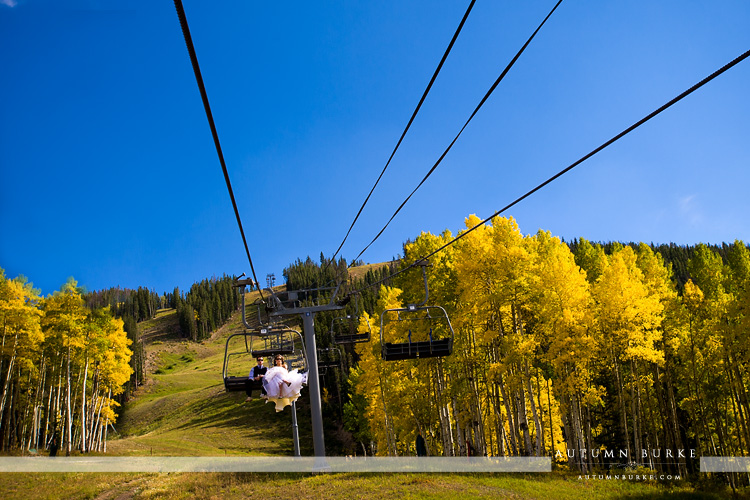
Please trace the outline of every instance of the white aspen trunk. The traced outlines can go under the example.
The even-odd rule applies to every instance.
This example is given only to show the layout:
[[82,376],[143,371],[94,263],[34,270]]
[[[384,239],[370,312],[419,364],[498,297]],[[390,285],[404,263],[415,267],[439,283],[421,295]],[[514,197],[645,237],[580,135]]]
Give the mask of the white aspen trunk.
[[87,434],[88,440],[87,448],[91,451],[94,447],[95,435],[95,416],[98,405],[98,398],[97,394],[98,388],[98,383],[95,372],[92,384],[91,398],[88,405],[89,413],[87,420],[88,424]]
[[542,429],[534,398],[534,394],[527,360],[524,361],[525,375],[527,386],[528,397],[530,404],[535,427],[535,449],[534,456],[541,457],[542,441]]
[[[590,469],[588,465],[589,455],[590,454],[586,448],[580,408],[580,400],[577,395],[571,398],[571,404],[573,411],[572,413],[573,419],[574,434],[576,442],[576,448],[579,454],[579,460],[582,472],[589,472]],[[585,450],[585,456],[580,450]]]
[[552,400],[550,387],[549,380],[545,378],[548,398],[549,418],[550,442],[550,456],[554,457],[555,453],[554,430],[553,426],[552,409]]
[[89,450],[95,449],[97,439],[96,432],[100,425],[100,418],[102,409],[104,402],[104,397],[98,395],[100,389],[99,386],[99,381],[97,380],[96,386],[92,396],[92,400],[90,405],[92,409],[92,412],[90,416],[89,446]]
[[0,430],[2,427],[3,422],[2,418],[6,404],[9,391],[12,374],[12,370],[14,366],[15,354],[11,358],[9,362],[8,372],[6,378],[3,390],[2,398],[0,401]]
[[[46,444],[48,441],[48,436],[50,420],[50,416],[53,411],[52,402],[53,404],[53,387],[50,383],[49,390],[47,400],[47,404],[45,413],[45,417],[43,437],[43,442],[46,449]],[[54,371],[51,378],[54,379]]]
[[612,353],[618,391],[618,398],[621,416],[620,423],[624,436],[628,454],[627,453],[628,458],[632,457],[632,453],[630,441],[630,436],[627,423],[627,412],[624,400],[623,391],[623,384],[618,362],[617,357]]
[[517,429],[510,402],[510,400],[505,389],[504,383],[502,375],[498,375],[498,384],[506,411],[506,417],[508,421],[509,434],[511,449],[513,456],[518,456]]
[[[2,418],[5,407],[7,401],[10,384],[12,377],[12,371],[14,366],[14,362],[16,358],[16,351],[17,345],[18,333],[16,332],[14,339],[14,344],[12,352],[10,359],[3,390],[2,398],[0,400],[0,430],[2,427]],[[4,344],[4,338],[3,341]]]
[[502,407],[500,401],[499,391],[496,385],[494,383],[491,387],[492,393],[492,407],[495,418],[495,425],[497,437],[498,449],[499,456],[506,456],[507,451],[506,447],[507,437],[504,427],[504,421],[502,415]]
[[[79,369],[79,372],[75,382],[72,384],[73,388],[73,392],[71,397],[72,407],[72,415],[71,417],[74,421],[74,416],[77,410],[76,406],[79,396],[79,391],[82,385],[82,377],[84,369],[82,365]],[[72,432],[72,448],[80,448],[80,429],[78,426],[74,426]]]
[[574,450],[578,447],[574,427],[575,427],[573,415],[574,415],[573,406],[573,397],[566,397],[567,402],[565,410],[565,412],[561,413],[565,437],[566,447],[566,457],[568,461],[568,465],[572,468],[579,468],[575,462],[575,451],[573,457],[570,456],[570,450]]
[[459,455],[464,455],[466,450],[465,443],[461,430],[460,422],[459,418],[457,401],[454,395],[452,398],[454,418],[455,422],[457,438],[459,450]]
[[444,456],[454,456],[453,428],[451,423],[449,409],[448,405],[445,401],[444,392],[444,377],[442,368],[442,364],[438,358],[436,366],[436,383],[437,403],[439,411],[439,416],[441,425]]
[[478,375],[475,370],[471,370],[470,383],[471,390],[473,394],[473,409],[472,428],[474,435],[474,439],[473,444],[475,452],[479,455],[483,455],[486,454],[486,443],[484,427],[483,408],[480,395]]
[[750,403],[749,405],[745,386],[739,366],[739,363],[736,359],[736,355],[733,355],[734,360],[732,364],[734,371],[737,384],[738,400],[740,409],[742,409],[744,414],[743,419],[744,427],[746,435],[746,442],[748,445],[748,451],[750,451]]
[[[106,453],[107,451],[107,443],[108,431],[109,421],[105,419],[104,426],[103,452]],[[108,402],[111,398],[111,388],[108,393],[107,401],[108,399]]]
[[392,452],[395,457],[395,442],[392,446],[391,441],[391,432],[387,407],[382,377],[379,374],[379,378],[381,393],[381,398],[383,406],[385,422],[388,453],[389,457]]
[[542,402],[541,397],[541,386],[539,376],[539,369],[535,368],[535,373],[537,392],[537,402],[539,409],[540,430],[541,438],[541,444],[542,456],[546,456],[546,445],[544,431],[545,426],[544,419],[544,411]]
[[100,419],[97,429],[96,449],[97,453],[102,451],[103,438],[104,430],[105,425],[104,427],[102,424]]
[[630,363],[631,387],[630,385],[631,411],[633,426],[633,433],[634,455],[629,458],[639,464],[643,463],[640,451],[642,449],[641,438],[640,423],[638,417],[637,402],[635,390],[637,384],[636,373],[633,360],[631,358]]
[[8,391],[10,395],[9,397],[8,406],[9,413],[8,420],[8,432],[6,432],[6,438],[5,449],[10,449],[10,441],[12,434],[12,429],[16,423],[14,418],[12,410],[15,397],[16,393],[16,384],[12,383]]
[[[56,390],[55,413],[55,426],[62,424],[59,420],[63,419],[62,418],[61,403],[63,384],[63,368],[65,361],[65,357],[60,355],[60,353],[58,353],[60,360],[60,364],[58,372],[58,381]],[[62,449],[63,441],[60,442]]]
[[70,361],[70,345],[68,345],[67,357],[66,384],[66,410],[65,437],[67,441],[65,442],[66,456],[70,456],[72,449],[72,422],[71,399],[71,392]]
[[[21,438],[19,445],[19,448],[23,450],[25,446],[26,442],[27,433],[29,426],[29,412],[32,408],[30,400],[27,400],[24,408],[23,415],[21,423],[22,427]],[[31,373],[29,372],[27,382],[30,386],[31,378]],[[20,367],[19,365],[18,376],[19,383],[20,383],[21,373]]]
[[98,404],[98,399],[96,396],[95,392],[94,392],[91,399],[88,404],[89,412],[87,419],[88,424],[86,433],[87,437],[87,449],[90,451],[94,449],[96,418],[95,420],[96,411]]
[[89,359],[86,355],[84,366],[85,366],[83,375],[81,399],[81,425],[80,429],[81,435],[81,452],[86,454],[87,450],[86,427],[86,392],[88,368],[89,364]]
[[523,386],[521,385],[515,393],[517,414],[517,421],[523,435],[525,450],[525,455],[530,456],[532,452],[532,447],[530,434],[526,412],[525,397]]
[[35,418],[33,432],[34,449],[39,447],[39,436],[41,432],[41,418],[44,401],[44,393],[46,378],[46,358],[43,351],[42,354],[42,363],[39,380],[35,397],[34,406]]
[[446,402],[446,404],[441,405],[441,412],[443,421],[446,427],[446,431],[444,435],[444,447],[446,451],[445,456],[455,456],[455,444],[453,433],[453,424],[451,420],[449,406]]
[[496,442],[495,429],[496,428],[495,417],[493,411],[492,397],[489,385],[486,380],[484,385],[485,395],[487,403],[485,407],[486,415],[483,415],[483,420],[485,423],[485,431],[489,438],[488,446],[486,451],[488,456],[493,456],[495,453],[495,440]]
[[[584,407],[585,409],[585,416],[586,426],[585,430],[586,446],[588,450],[592,450],[594,441],[592,436],[591,423],[590,409],[588,405]],[[595,463],[601,462],[601,453],[596,459],[589,453],[589,464],[591,469],[593,469]]]
[[97,436],[96,437],[96,450],[99,451],[101,450],[101,415],[102,409],[104,405],[104,397],[102,396],[98,405],[98,409],[96,419],[96,423],[95,428]]

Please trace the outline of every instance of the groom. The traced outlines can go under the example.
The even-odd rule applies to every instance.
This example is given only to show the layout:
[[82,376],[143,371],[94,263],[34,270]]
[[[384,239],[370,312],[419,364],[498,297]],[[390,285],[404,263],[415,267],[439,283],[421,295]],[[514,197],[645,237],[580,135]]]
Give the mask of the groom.
[[262,384],[262,380],[266,373],[267,369],[263,364],[265,358],[261,357],[257,357],[257,366],[254,366],[249,375],[246,385],[246,392],[247,396],[246,402],[252,401],[252,390],[260,384],[261,396],[266,395],[266,392]]

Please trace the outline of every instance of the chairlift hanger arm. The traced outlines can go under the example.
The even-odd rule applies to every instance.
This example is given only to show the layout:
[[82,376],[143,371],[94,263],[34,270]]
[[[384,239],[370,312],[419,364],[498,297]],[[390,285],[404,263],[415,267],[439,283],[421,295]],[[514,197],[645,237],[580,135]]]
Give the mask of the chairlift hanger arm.
[[418,304],[408,304],[406,309],[411,311],[416,310],[426,304],[429,298],[429,294],[428,283],[426,273],[426,267],[431,267],[431,264],[426,260],[421,260],[415,263],[415,265],[420,266],[422,270],[423,279],[425,292],[425,297],[423,301]]

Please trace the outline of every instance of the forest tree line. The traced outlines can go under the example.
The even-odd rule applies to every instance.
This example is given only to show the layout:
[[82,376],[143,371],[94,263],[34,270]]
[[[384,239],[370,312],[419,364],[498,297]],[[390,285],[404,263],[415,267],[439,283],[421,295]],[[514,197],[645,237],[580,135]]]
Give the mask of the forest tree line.
[[[346,407],[347,425],[365,449],[369,439],[378,455],[412,455],[417,432],[425,436],[431,455],[551,456],[584,472],[612,466],[602,450],[626,450],[629,462],[682,475],[698,466],[688,451],[694,449],[696,456],[742,456],[750,452],[750,409],[748,393],[750,359],[750,252],[743,242],[711,248],[704,245],[673,253],[691,256],[683,262],[689,274],[681,286],[659,248],[647,245],[595,244],[582,239],[570,246],[544,231],[524,237],[513,220],[498,217],[432,257],[428,275],[430,303],[445,307],[455,332],[453,354],[447,357],[385,362],[381,358],[379,317],[384,310],[422,301],[425,288],[418,268],[393,278],[393,287],[381,287],[374,316],[369,319],[373,329],[372,343],[358,345],[359,365],[350,374],[351,395]],[[448,230],[439,236],[426,233],[404,247],[403,267],[453,239]],[[434,338],[449,335],[449,330],[437,318],[408,324],[411,341],[428,339],[418,324],[432,323]],[[406,327],[397,322],[383,330],[385,342],[407,342]],[[466,222],[469,228],[480,221],[472,216]]]
[[105,451],[108,429],[116,417],[116,409],[119,405],[115,399],[132,373],[130,342],[123,328],[123,321],[114,317],[108,307],[88,308],[76,282],[71,280],[51,296],[44,298],[24,278],[8,279],[0,269],[0,385],[0,450],[19,449],[44,449],[54,438],[68,455],[74,449],[82,452]]
[[205,279],[198,283],[194,283],[184,297],[177,288],[167,296],[167,300],[171,307],[177,310],[182,336],[197,342],[210,337],[213,332],[224,324],[239,307],[241,299],[239,289],[233,287],[235,278],[225,275],[220,278]]

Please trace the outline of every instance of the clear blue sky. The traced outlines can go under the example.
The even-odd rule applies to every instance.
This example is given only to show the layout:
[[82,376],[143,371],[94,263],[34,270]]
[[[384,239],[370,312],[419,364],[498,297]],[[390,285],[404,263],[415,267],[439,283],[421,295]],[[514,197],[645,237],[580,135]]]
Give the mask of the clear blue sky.
[[[10,277],[24,273],[46,296],[72,276],[91,290],[113,286],[153,288],[159,293],[215,275],[250,272],[177,17],[172,2],[0,0],[0,265]],[[468,5],[468,1],[301,2],[183,1],[252,254],[261,281],[299,257],[333,253],[393,148]],[[368,262],[385,261],[400,253],[402,242],[424,231],[458,231],[469,214],[487,216],[750,48],[750,3],[746,1],[565,1],[538,35],[432,177],[363,258]],[[544,229],[564,238],[689,244],[750,239],[750,61],[746,61],[510,211],[526,235]],[[478,0],[426,103],[342,252],[350,259],[364,247],[439,156],[497,76],[555,2]]]

